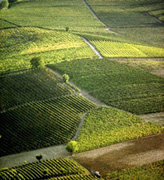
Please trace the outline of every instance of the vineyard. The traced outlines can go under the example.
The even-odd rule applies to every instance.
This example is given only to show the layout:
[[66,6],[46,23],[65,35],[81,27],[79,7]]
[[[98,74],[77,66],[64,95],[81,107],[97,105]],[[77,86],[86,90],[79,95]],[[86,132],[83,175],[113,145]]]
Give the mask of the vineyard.
[[72,139],[75,134],[82,114],[83,113],[88,111],[95,107],[95,105],[80,95],[76,94],[77,95],[68,95],[61,97],[48,101],[29,103],[19,108],[14,109],[1,114],[1,148],[0,146],[1,156],[6,155],[40,148],[45,147],[62,144],[66,143]]
[[160,23],[155,19],[147,14],[147,12],[152,12],[155,10],[161,10],[164,4],[162,0],[150,0],[146,1],[140,0],[135,1],[127,0],[122,1],[122,0],[115,1],[93,0],[86,0],[87,2],[94,11],[99,18],[113,31],[126,38],[131,41],[131,43],[154,47],[159,47],[163,48],[163,41],[164,41],[163,37],[163,33],[164,29],[163,24]]
[[39,101],[48,99],[55,98],[71,94],[77,93],[79,90],[74,86],[69,83],[64,83],[62,79],[62,78],[57,77],[57,75],[48,69],[44,68],[41,69],[28,71],[24,72],[21,72],[17,74],[9,76],[0,77],[1,85],[1,91],[2,95],[1,100],[1,106],[0,108],[2,112],[2,110],[6,110],[15,106],[22,105],[26,103],[28,103],[32,101]]
[[150,164],[139,167],[129,168],[131,169],[124,169],[120,171],[118,171],[108,174],[107,179],[113,180],[117,179],[122,180],[126,179],[127,180],[137,179],[138,180],[149,180],[147,179],[154,180],[163,180],[164,176],[164,160],[156,162]]
[[100,100],[105,103],[130,112],[137,114],[141,114],[155,112],[159,112],[164,110],[164,96],[163,92],[164,86],[163,88],[164,79],[151,74],[135,68],[124,65],[123,64],[106,59],[100,60],[82,60],[84,61],[77,60],[66,64],[65,62],[54,65],[49,66],[55,69],[63,74],[66,73],[70,76],[72,81],[80,87],[86,90],[92,95]]
[[162,127],[158,125],[150,123],[147,123],[144,121],[139,117],[132,114],[115,108],[109,107],[103,107],[101,108],[95,109],[88,113],[84,119],[84,123],[79,136],[76,140],[78,144],[78,152],[85,151],[86,151],[113,144],[120,142],[126,141],[130,139],[135,139],[140,138],[145,136],[159,133],[162,131]]
[[[2,11],[0,15],[0,18],[8,21],[13,23],[17,26],[30,26],[46,28],[50,29],[63,31],[67,27],[69,27],[69,30],[76,33],[81,32],[105,32],[105,30],[104,25],[97,20],[90,12],[85,6],[81,0],[78,0],[78,4],[76,0],[70,0],[66,1],[62,0],[39,0],[39,4],[37,0],[32,0],[34,1],[24,2],[19,2],[19,4],[13,5],[11,6],[12,10],[12,15],[11,17],[10,11]],[[9,27],[13,27],[13,24],[9,23],[3,23],[0,27],[3,28]]]
[[94,40],[90,42],[99,50],[99,52],[105,57],[164,57],[164,49],[162,48],[149,47],[147,46],[137,45],[125,43],[120,42],[104,41],[94,41]]
[[68,159],[61,158],[59,159],[49,160],[27,164],[22,165],[8,169],[0,170],[0,178],[3,180],[9,179],[12,180],[17,179],[24,180],[26,179],[31,180],[44,179],[61,180],[67,179],[74,180],[78,180],[80,176],[80,179],[83,180],[96,180],[97,178],[92,176],[86,169],[79,164],[72,160]]
[[1,46],[0,53],[1,57],[0,64],[0,73],[4,73],[6,71],[15,71],[24,69],[28,69],[31,67],[30,60],[35,57],[41,57],[44,59],[44,63],[47,64],[54,63],[67,60],[67,61],[75,59],[88,58],[92,58],[96,56],[95,54],[83,40],[78,36],[65,32],[54,31],[31,27],[23,27],[21,28],[17,28],[5,29],[0,31],[0,48]]

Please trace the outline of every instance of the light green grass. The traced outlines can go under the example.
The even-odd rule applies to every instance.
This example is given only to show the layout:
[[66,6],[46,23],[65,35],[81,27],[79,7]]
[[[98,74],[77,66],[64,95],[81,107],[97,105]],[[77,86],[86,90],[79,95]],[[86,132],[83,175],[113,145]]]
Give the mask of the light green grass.
[[119,179],[120,180],[137,180],[163,180],[164,178],[164,170],[163,168],[164,164],[164,160],[163,160],[156,162],[146,165],[140,167],[136,167],[127,169],[124,169],[120,171],[116,171],[112,173],[109,173],[105,179],[108,180],[108,179],[113,180]]
[[101,101],[109,105],[137,114],[142,114],[156,112],[160,112],[164,110],[164,98],[163,89],[164,79],[143,71],[108,59],[104,59],[100,60],[77,60],[72,62],[64,63],[65,62],[54,65],[49,66],[58,71],[62,74],[66,73],[70,76],[72,81],[78,86],[83,89],[88,91],[92,95]]
[[0,40],[1,48],[0,53],[1,57],[0,64],[0,73],[3,73],[7,71],[15,71],[30,68],[30,60],[34,57],[42,57],[45,64],[54,63],[67,60],[67,61],[75,59],[88,58],[92,58],[96,56],[89,46],[78,36],[67,32],[62,32],[42,29],[38,28],[28,27],[22,28],[14,28],[2,30],[0,32]]
[[85,151],[117,143],[126,141],[130,139],[134,139],[143,137],[149,135],[160,133],[162,129],[162,127],[158,125],[144,122],[141,118],[130,113],[110,107],[103,107],[101,108],[95,109],[88,113],[85,118],[84,121],[79,137],[76,140],[78,144],[78,152]]
[[42,27],[52,29],[65,30],[66,27],[69,27],[70,31],[79,32],[83,31],[88,32],[100,31],[104,31],[104,25],[97,20],[85,6],[82,2],[81,0],[66,0],[68,1],[62,0],[38,0],[40,1],[34,0],[30,0],[28,1],[15,3],[11,5],[11,8],[7,10],[1,12],[0,17],[3,19],[21,26],[29,26]]
[[163,48],[159,48],[146,46],[138,45],[127,43],[118,42],[108,41],[94,41],[94,40],[90,42],[99,50],[99,52],[105,57],[164,57],[164,50]]

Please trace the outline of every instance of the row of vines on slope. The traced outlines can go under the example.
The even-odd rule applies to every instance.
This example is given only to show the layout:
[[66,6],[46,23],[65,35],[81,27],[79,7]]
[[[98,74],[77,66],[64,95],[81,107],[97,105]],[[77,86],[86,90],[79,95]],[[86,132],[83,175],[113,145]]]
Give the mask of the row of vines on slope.
[[20,152],[25,151],[56,145],[67,143],[75,135],[82,113],[86,112],[90,110],[96,106],[91,102],[80,95],[76,94],[77,95],[70,95],[62,97],[49,101],[30,103],[25,106],[1,114],[2,119],[1,120],[1,145],[0,149],[1,153],[1,156]]

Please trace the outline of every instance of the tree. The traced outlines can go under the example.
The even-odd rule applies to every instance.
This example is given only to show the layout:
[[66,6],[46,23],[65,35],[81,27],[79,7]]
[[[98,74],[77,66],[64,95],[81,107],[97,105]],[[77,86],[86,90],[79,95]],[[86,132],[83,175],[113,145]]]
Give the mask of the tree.
[[7,8],[8,8],[9,4],[8,0],[2,0],[0,3],[0,9]]
[[63,81],[66,83],[68,83],[69,79],[70,79],[69,75],[65,74],[61,77],[63,77]]
[[65,28],[67,32],[69,31],[69,27],[67,27]]
[[42,67],[44,63],[43,58],[39,57],[35,57],[30,60],[31,66],[34,70],[35,69]]
[[70,141],[67,145],[66,147],[67,151],[72,152],[77,152],[78,150],[78,143],[75,141]]
[[37,154],[36,155],[36,159],[40,162],[42,158],[42,155],[40,154],[41,155]]

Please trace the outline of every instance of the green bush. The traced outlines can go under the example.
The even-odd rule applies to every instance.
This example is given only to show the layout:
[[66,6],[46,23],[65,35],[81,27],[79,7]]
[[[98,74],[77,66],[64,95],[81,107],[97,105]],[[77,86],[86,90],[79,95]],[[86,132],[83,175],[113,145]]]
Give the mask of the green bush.
[[69,83],[68,82],[70,78],[69,75],[65,74],[63,76],[63,80],[65,83]]
[[42,67],[44,64],[43,58],[39,57],[35,57],[31,59],[30,64],[31,62],[31,66],[34,70],[35,69]]
[[67,145],[66,147],[67,151],[72,152],[77,152],[78,150],[78,145],[76,141],[70,141]]
[[9,4],[8,0],[4,0],[0,2],[0,9],[7,8],[8,8]]

